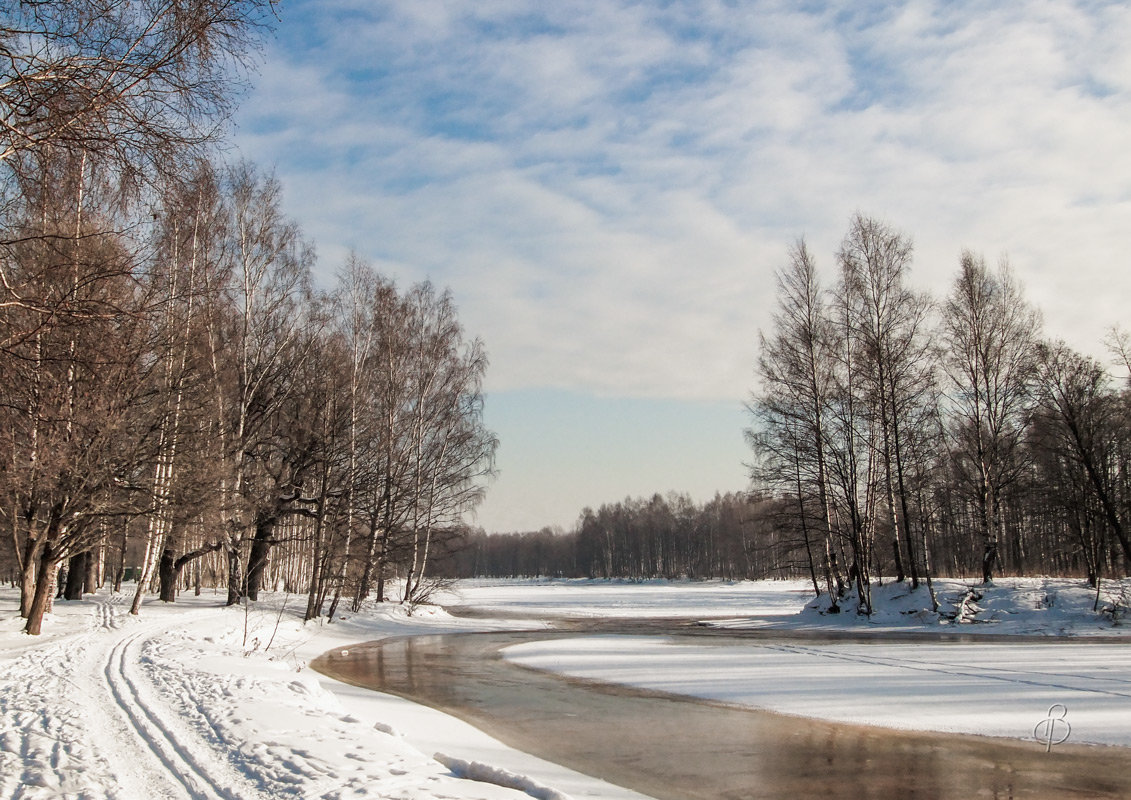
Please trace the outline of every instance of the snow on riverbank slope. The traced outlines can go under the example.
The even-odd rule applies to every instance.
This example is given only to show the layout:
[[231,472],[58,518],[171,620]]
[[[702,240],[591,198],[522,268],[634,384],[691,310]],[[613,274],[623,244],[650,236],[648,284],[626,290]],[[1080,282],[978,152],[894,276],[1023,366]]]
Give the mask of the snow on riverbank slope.
[[185,596],[175,604],[146,603],[140,617],[129,617],[127,597],[102,594],[77,602],[58,602],[41,638],[22,635],[14,590],[0,590],[0,798],[226,798],[451,798],[455,800],[577,797],[640,798],[630,793],[507,748],[460,721],[410,702],[336,683],[305,668],[306,662],[328,649],[389,635],[489,628],[493,625],[455,620],[436,610],[408,618],[401,608],[386,606],[330,625],[298,622],[299,600],[272,596],[250,610],[221,607],[221,595]]

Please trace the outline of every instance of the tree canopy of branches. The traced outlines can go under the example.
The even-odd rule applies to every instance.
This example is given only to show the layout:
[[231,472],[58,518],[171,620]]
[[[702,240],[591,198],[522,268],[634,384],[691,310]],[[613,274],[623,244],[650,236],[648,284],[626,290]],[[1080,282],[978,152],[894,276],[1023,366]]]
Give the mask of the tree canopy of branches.
[[424,592],[429,565],[463,530],[463,516],[480,501],[493,465],[496,437],[482,425],[485,347],[464,334],[452,297],[425,282],[402,291],[355,256],[332,293],[313,286],[314,251],[297,224],[283,213],[279,181],[248,163],[216,165],[210,146],[220,141],[244,65],[274,9],[274,1],[26,0],[0,9],[0,466],[0,514],[7,542],[1,559],[21,586],[28,633],[36,634],[65,573],[66,597],[76,597],[109,579],[119,589],[127,571],[138,579],[132,611],[153,587],[168,602],[188,583],[226,585],[230,604],[279,584],[308,592],[308,617],[334,612],[343,593],[358,603],[393,574],[402,577],[405,601]]
[[8,171],[18,172],[51,153],[85,154],[112,167],[120,176],[135,175],[140,170],[162,171],[180,160],[186,149],[212,142],[233,104],[233,67],[242,64],[256,43],[256,33],[269,19],[272,0],[216,0],[208,3],[160,0],[19,0],[5,4],[0,18],[0,160]]

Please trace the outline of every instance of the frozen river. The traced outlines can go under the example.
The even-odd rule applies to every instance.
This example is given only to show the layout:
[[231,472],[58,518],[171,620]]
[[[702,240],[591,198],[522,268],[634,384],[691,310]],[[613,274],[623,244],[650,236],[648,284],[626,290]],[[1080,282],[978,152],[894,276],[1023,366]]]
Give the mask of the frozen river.
[[[545,631],[410,637],[352,646],[347,654],[328,654],[314,664],[319,670],[351,683],[403,696],[458,716],[514,747],[657,798],[794,798],[817,797],[888,798],[1014,798],[1131,797],[1131,749],[1064,745],[1047,754],[1034,742],[961,735],[898,731],[808,719],[544,673],[510,663],[499,654],[507,646],[570,637],[576,634]],[[622,634],[632,630],[654,636],[672,622],[614,623]],[[716,635],[710,637],[712,648],[749,647],[752,638]],[[676,625],[671,642],[690,645],[704,641]],[[807,638],[808,647],[833,646],[822,637]],[[772,643],[774,633],[759,638]],[[597,624],[578,623],[579,630]],[[796,645],[796,633],[785,640]]]

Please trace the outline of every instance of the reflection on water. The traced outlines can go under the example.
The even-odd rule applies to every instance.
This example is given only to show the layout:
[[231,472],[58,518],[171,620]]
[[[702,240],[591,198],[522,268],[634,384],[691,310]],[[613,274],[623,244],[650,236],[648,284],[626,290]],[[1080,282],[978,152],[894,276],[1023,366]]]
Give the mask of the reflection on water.
[[312,665],[322,672],[349,683],[396,694],[454,714],[516,748],[657,798],[850,798],[854,800],[1007,798],[1131,798],[1131,749],[1065,746],[1047,755],[1038,743],[894,731],[803,719],[624,688],[599,685],[523,669],[501,659],[497,650],[512,643],[563,636],[559,633],[492,633],[402,638],[351,647],[345,657],[336,652],[321,657]]

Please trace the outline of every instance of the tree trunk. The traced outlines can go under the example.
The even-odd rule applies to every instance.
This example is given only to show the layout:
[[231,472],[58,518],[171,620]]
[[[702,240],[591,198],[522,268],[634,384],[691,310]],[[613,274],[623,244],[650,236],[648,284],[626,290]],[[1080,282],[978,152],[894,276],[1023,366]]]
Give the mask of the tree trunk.
[[[223,541],[218,541],[203,546],[195,550],[188,552],[177,558],[173,550],[167,547],[161,553],[159,567],[160,592],[159,597],[162,602],[175,602],[177,584],[183,572],[185,566],[205,555],[217,551],[223,547]],[[199,595],[199,581],[198,581],[196,594]]]
[[118,594],[121,590],[125,572],[125,562],[128,538],[128,531],[129,523],[128,521],[123,524],[119,555],[113,578],[113,593]]
[[87,573],[87,568],[90,552],[82,552],[71,557],[68,569],[66,582],[63,596],[67,601],[81,600]]
[[333,622],[341,596],[341,586],[339,585],[336,590],[327,613],[327,622]]
[[37,567],[41,551],[42,539],[33,539],[30,534],[25,545],[24,554],[20,578],[21,595],[20,616],[26,619],[29,615],[35,591],[37,579]]
[[228,545],[228,591],[226,605],[230,606],[239,604],[241,599],[244,595],[243,576],[242,564],[238,548]]
[[306,610],[304,616],[304,622],[321,615],[321,597],[323,580],[324,560],[326,556],[323,552],[323,541],[325,532],[324,515],[320,509],[315,525],[313,548]]
[[156,555],[165,533],[160,505],[157,504],[158,511],[151,513],[147,530],[146,544],[141,571],[129,614],[136,616],[140,613],[143,595],[152,578],[157,559]]
[[367,542],[367,554],[364,562],[362,575],[351,607],[354,613],[358,612],[368,595],[369,586],[372,580],[377,546],[379,540],[377,520],[375,514],[370,518]]
[[907,499],[907,492],[903,461],[902,442],[898,417],[898,410],[895,406],[895,390],[893,386],[891,390],[893,406],[892,439],[896,484],[895,488],[899,505],[899,520],[902,524],[902,529],[905,555],[913,589],[918,589],[920,578],[911,529],[911,519]]
[[176,583],[180,572],[174,568],[175,561],[173,548],[167,546],[163,548],[160,556],[158,568],[159,582],[159,600],[168,603],[175,602],[176,596]]
[[247,570],[247,595],[250,600],[257,601],[263,578],[270,556],[270,550],[274,543],[273,534],[276,521],[276,517],[272,515],[262,515],[256,518],[255,534],[251,546]]
[[[807,564],[815,594],[818,598],[821,593],[807,523],[807,516],[805,511],[799,462],[795,459],[795,477],[796,493],[799,509],[799,517],[807,559]],[[831,606],[836,606],[838,598],[831,593],[831,581],[829,581]],[[826,575],[828,575],[828,566],[826,561]]]
[[40,635],[42,627],[43,616],[49,610],[51,601],[55,588],[55,581],[59,560],[54,553],[54,542],[49,539],[44,545],[40,553],[38,574],[39,578],[36,582],[35,589],[29,611],[25,628],[25,632],[30,635]]
[[90,552],[87,561],[86,577],[84,591],[91,594],[96,592],[101,586],[103,581],[105,557],[105,544],[99,544],[95,551]]
[[376,590],[376,602],[381,603],[385,601],[385,563],[388,535],[388,531],[383,531],[381,538],[381,546],[377,555],[376,566],[377,579]]

